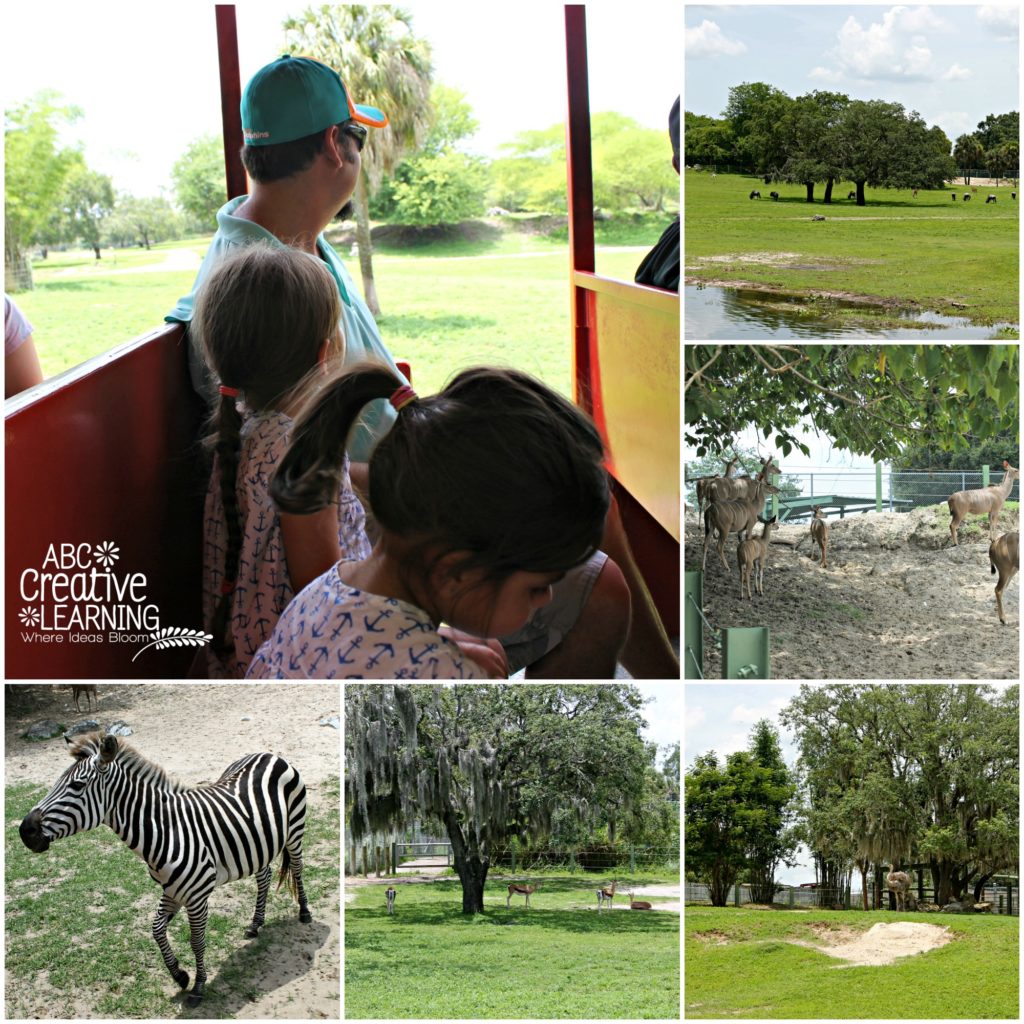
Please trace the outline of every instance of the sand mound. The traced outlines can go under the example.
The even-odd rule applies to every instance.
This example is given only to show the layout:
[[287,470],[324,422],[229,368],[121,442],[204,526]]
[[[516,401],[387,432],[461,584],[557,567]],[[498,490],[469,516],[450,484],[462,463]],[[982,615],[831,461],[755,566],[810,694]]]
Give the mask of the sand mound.
[[902,957],[914,955],[943,946],[954,939],[948,929],[934,925],[906,922],[876,923],[866,932],[855,938],[843,935],[825,945],[806,944],[828,955],[848,962],[845,966],[869,966],[889,964]]

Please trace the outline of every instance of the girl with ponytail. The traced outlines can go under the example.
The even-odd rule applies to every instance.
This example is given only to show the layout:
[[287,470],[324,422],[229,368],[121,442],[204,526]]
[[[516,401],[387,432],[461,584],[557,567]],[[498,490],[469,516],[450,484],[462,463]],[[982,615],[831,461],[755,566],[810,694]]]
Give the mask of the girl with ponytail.
[[293,416],[304,395],[323,379],[322,368],[341,359],[343,344],[338,328],[340,307],[337,285],[318,259],[291,247],[250,244],[217,266],[198,293],[191,331],[220,385],[220,401],[214,411],[211,442],[215,457],[204,513],[203,621],[214,640],[192,672],[214,678],[241,678],[260,645],[269,637],[279,615],[297,591],[340,557],[364,558],[369,552],[364,511],[349,482],[347,457],[338,452],[334,494],[316,516],[279,514],[268,493],[270,477],[285,451]]
[[369,461],[369,502],[381,534],[369,554],[340,561],[300,592],[281,615],[272,634],[253,659],[248,674],[251,678],[483,678],[486,674],[440,631],[442,623],[478,637],[503,637],[523,628],[536,610],[551,601],[551,589],[567,572],[596,557],[610,501],[601,438],[592,423],[572,404],[530,376],[511,370],[481,368],[462,371],[439,394],[421,399],[386,368],[367,366],[341,371],[309,397],[292,430],[290,446],[271,480],[270,493],[283,515],[321,514],[332,506],[344,481],[344,448],[349,432],[367,402],[387,397],[397,412],[396,423],[375,449]]

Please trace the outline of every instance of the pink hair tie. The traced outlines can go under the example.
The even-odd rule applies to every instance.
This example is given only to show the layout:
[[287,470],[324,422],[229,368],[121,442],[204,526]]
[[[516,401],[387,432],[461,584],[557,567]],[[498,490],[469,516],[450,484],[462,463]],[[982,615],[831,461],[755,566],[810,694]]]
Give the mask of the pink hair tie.
[[402,385],[390,396],[389,401],[396,411],[399,411],[418,397],[410,385]]
[[239,389],[231,387],[221,384],[219,387],[219,393],[223,396],[233,398],[238,398],[239,394]]
[[221,594],[226,596],[232,593],[236,584],[236,580],[229,580],[225,579],[221,585]]

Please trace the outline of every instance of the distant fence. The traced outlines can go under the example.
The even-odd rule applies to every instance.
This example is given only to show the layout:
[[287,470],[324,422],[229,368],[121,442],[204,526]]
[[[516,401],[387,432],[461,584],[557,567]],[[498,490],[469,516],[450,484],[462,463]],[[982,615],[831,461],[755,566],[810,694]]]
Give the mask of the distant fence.
[[[790,886],[781,886],[776,889],[773,905],[794,908],[843,909],[860,909],[862,905],[862,895],[860,891]],[[982,901],[991,903],[995,914],[1019,916],[1019,889],[1017,885],[1012,886],[1003,884],[984,887]],[[690,904],[711,904],[710,887],[703,883],[687,882],[685,886],[685,903]],[[751,890],[749,884],[738,884],[731,888],[728,905],[741,906],[752,903]],[[868,892],[868,907],[873,910],[890,908],[889,892],[882,892],[880,903],[876,898],[877,893],[873,890]],[[935,890],[925,888],[923,892],[925,901],[934,902]]]

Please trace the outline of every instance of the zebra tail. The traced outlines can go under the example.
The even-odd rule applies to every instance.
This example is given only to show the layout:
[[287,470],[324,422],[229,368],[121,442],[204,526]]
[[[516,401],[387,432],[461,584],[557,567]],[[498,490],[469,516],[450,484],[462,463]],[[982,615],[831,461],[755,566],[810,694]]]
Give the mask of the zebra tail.
[[294,899],[298,902],[298,890],[290,856],[287,848],[284,848],[278,882],[277,891],[279,891],[287,879],[289,889]]

